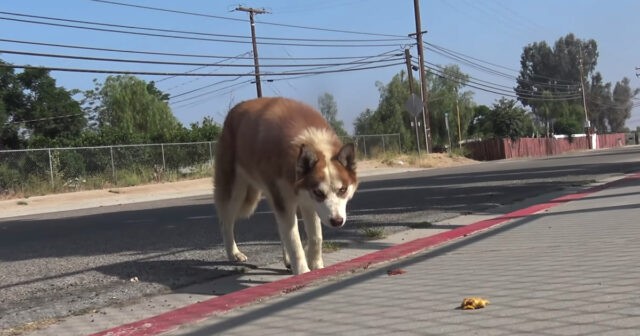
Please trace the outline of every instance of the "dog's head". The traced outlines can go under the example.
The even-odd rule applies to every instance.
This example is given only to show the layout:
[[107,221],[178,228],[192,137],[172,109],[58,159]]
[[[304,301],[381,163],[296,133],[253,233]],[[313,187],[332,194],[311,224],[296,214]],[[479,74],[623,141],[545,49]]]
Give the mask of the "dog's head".
[[302,144],[299,153],[296,172],[297,178],[297,189],[299,194],[304,202],[312,203],[322,223],[330,227],[342,227],[346,221],[346,204],[353,197],[358,185],[356,174],[355,155],[355,149],[353,144],[347,144],[343,146],[335,153],[330,153]]

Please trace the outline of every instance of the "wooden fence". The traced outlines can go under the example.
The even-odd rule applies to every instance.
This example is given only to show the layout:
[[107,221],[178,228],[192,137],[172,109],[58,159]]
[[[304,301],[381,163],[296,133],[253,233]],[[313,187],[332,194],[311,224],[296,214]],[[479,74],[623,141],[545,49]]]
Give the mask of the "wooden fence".
[[[565,152],[586,150],[590,149],[587,136],[580,135],[569,138],[521,138],[514,141],[510,139],[490,139],[467,143],[464,146],[472,159],[484,161],[524,157],[536,157],[557,155]],[[626,146],[626,134],[622,133],[615,133],[613,134],[596,134],[596,148],[609,148]]]

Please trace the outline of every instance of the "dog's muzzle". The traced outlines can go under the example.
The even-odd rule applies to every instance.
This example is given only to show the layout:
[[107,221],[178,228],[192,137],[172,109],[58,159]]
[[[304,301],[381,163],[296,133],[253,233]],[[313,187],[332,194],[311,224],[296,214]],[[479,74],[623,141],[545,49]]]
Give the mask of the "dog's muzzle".
[[344,218],[340,217],[336,217],[334,218],[330,218],[330,224],[332,227],[336,227],[336,228],[340,227],[345,223]]

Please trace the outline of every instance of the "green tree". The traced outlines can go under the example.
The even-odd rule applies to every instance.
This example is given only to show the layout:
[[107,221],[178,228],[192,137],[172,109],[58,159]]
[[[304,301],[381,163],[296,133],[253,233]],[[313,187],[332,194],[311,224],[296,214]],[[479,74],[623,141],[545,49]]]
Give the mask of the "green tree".
[[199,142],[202,141],[213,141],[217,140],[221,132],[221,127],[210,117],[204,117],[202,122],[191,123],[189,133],[189,141]]
[[551,48],[545,41],[530,44],[525,47],[521,56],[521,68],[515,91],[520,102],[525,106],[530,107],[538,119],[548,124],[550,120],[549,113],[549,107],[555,107],[546,103],[550,101],[558,102],[562,101],[580,106],[582,105],[580,87],[581,80],[588,84],[588,76],[595,71],[598,55],[597,44],[595,40],[583,40],[576,38],[572,33],[558,39]]
[[474,107],[473,112],[474,113],[469,123],[468,130],[468,135],[476,139],[481,139],[491,137],[493,136],[493,125],[491,121],[491,108],[485,105],[479,105]]
[[356,135],[361,134],[369,134],[369,130],[372,126],[373,118],[375,111],[367,107],[354,121],[354,131]]
[[584,131],[583,116],[583,109],[579,105],[571,104],[562,105],[563,111],[562,115],[558,118],[553,121],[552,129],[554,134],[562,134],[570,136],[574,134],[581,133]]
[[148,141],[157,142],[168,141],[183,128],[172,113],[164,94],[153,85],[133,76],[108,76],[103,85],[96,81],[96,88],[85,92],[84,108],[91,117],[94,127],[104,133],[111,134],[110,138],[118,143]]
[[324,117],[334,130],[338,136],[346,136],[348,135],[344,128],[344,124],[342,120],[338,120],[337,116],[338,112],[337,104],[332,94],[325,93],[318,97],[318,107],[320,111]]
[[381,97],[376,111],[368,109],[361,113],[353,124],[357,134],[374,134],[399,133],[402,145],[406,150],[411,150],[416,148],[415,132],[411,127],[411,122],[413,121],[406,109],[405,104],[409,96],[409,87],[404,70],[395,75],[387,85],[380,82],[375,82]]
[[27,69],[20,73],[15,73],[12,67],[0,67],[0,147],[12,148],[66,145],[78,137],[86,126],[86,120],[78,102],[73,99],[74,91],[69,91],[56,85],[56,81],[49,75],[49,71],[39,68]]
[[602,76],[598,71],[592,77],[587,91],[588,93],[587,109],[592,126],[596,128],[600,132],[605,132],[609,130],[607,123],[608,115],[611,113],[610,108],[613,104],[612,100],[611,85],[610,83],[604,83]]
[[428,106],[430,113],[431,138],[434,144],[448,145],[448,134],[446,129],[445,116],[448,115],[448,119],[452,141],[466,138],[468,131],[467,129],[474,115],[474,110],[473,93],[470,91],[462,91],[463,88],[469,80],[469,76],[461,71],[457,65],[449,65],[442,68],[439,74],[428,73],[429,93]]
[[[2,66],[0,69],[0,149],[16,149],[24,146],[23,141],[19,135],[19,123],[16,122],[18,113],[24,108],[22,91],[15,74],[13,68]],[[4,62],[0,61],[0,63],[5,64]]]
[[17,75],[17,79],[21,83],[24,96],[24,108],[16,119],[24,122],[23,126],[28,130],[31,142],[36,142],[39,137],[43,145],[54,142],[62,145],[80,135],[82,131],[87,125],[87,121],[78,102],[72,97],[75,91],[68,91],[62,87],[56,86],[56,81],[49,74],[48,70],[38,68],[34,69],[27,69]]
[[147,92],[157,97],[162,101],[168,103],[171,96],[167,93],[165,93],[160,90],[155,86],[155,83],[156,82],[152,81],[147,84]]
[[640,92],[640,88],[632,89],[630,86],[630,80],[625,77],[621,81],[617,82],[613,90],[612,97],[612,101],[607,118],[611,133],[612,132],[625,132],[625,121],[630,118],[633,105],[633,100]]
[[488,116],[485,115],[483,120],[484,124],[480,127],[495,137],[502,138],[507,138],[515,139],[529,135],[533,132],[533,126],[530,118],[523,107],[516,106],[518,102],[512,99],[508,99],[503,97],[494,104]]

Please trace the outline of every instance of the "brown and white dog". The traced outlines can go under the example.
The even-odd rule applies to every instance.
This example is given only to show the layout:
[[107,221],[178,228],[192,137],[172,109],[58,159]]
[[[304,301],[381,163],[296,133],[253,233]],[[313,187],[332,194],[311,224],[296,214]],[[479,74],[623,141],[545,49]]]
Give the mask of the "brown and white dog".
[[[234,235],[235,219],[248,217],[253,213],[262,194],[266,197],[275,214],[282,243],[285,266],[290,266],[295,275],[323,267],[322,250],[322,224],[335,228],[343,226],[346,220],[346,206],[356,190],[358,185],[355,167],[355,150],[353,144],[343,145],[321,114],[306,104],[284,98],[259,98],[237,104],[227,115],[220,138],[217,144],[215,168],[215,201],[227,255],[230,261],[243,262],[248,259],[237,247]],[[303,249],[297,225],[297,209],[302,216],[307,238],[307,252]]]

